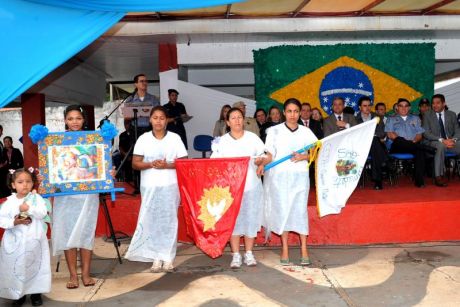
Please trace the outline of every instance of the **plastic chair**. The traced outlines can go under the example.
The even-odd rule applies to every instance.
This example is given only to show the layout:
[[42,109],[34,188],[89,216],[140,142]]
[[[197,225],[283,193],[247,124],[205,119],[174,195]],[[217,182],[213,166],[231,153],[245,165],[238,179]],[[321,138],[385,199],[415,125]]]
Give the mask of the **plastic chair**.
[[[389,173],[390,185],[396,184],[400,176],[405,173],[413,173],[414,169],[413,162],[414,158],[415,158],[413,154],[407,153],[390,153],[389,156],[390,159],[389,164]],[[385,144],[389,153],[390,152],[392,141],[388,139]]]
[[208,135],[198,135],[194,137],[193,146],[194,150],[202,152],[202,158],[206,158],[206,154],[207,152],[211,152],[211,145],[213,138],[212,136]]
[[452,174],[455,175],[456,171],[459,176],[460,176],[460,173],[458,173],[458,161],[459,157],[456,153],[448,151],[445,151],[445,155],[446,173],[447,177],[449,180],[452,178]]

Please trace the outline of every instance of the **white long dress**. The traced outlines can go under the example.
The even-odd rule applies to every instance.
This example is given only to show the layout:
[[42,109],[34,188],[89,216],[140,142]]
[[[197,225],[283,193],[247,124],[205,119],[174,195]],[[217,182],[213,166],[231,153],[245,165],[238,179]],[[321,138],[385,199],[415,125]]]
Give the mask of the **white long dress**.
[[[293,162],[288,160],[272,168],[265,173],[264,183],[265,197],[265,212],[264,225],[268,233],[272,231],[277,234],[281,234],[285,231],[292,231],[304,235],[308,235],[308,215],[307,208],[309,188],[310,182],[309,178],[308,161]],[[288,155],[295,151],[316,141],[316,137],[309,128],[299,125],[295,131],[291,131],[284,123],[268,128],[265,149],[273,155],[273,162]]]
[[[242,201],[240,209],[232,235],[243,235],[252,238],[257,236],[257,232],[261,229],[263,217],[263,189],[261,180],[256,173],[257,168],[254,163],[254,159],[250,159]],[[244,131],[243,137],[235,139],[228,133],[217,139],[213,142],[211,158],[232,157],[239,157],[248,156],[252,157],[264,154],[264,145],[260,138],[255,134],[249,131]]]
[[44,228],[44,222],[43,220],[47,213],[47,209],[44,201],[42,197],[38,195],[34,196],[36,200],[33,204],[29,204],[29,214],[32,220],[31,224],[14,226],[14,217],[19,214],[19,206],[24,202],[24,198],[20,199],[16,198],[16,193],[13,193],[0,207],[0,228],[5,228],[0,250],[0,297],[11,299],[18,299],[27,294],[44,293],[50,292],[51,288],[51,280],[50,257],[47,237]]
[[[141,207],[135,232],[125,257],[126,258],[133,261],[152,262],[154,260],[159,260],[171,262],[174,260],[176,252],[178,224],[177,217],[177,210],[180,200],[176,172],[174,169],[156,169],[152,168],[141,171],[141,181],[140,188],[142,200]],[[166,159],[167,162],[173,162],[175,159],[187,156],[187,152],[184,145],[181,140],[180,136],[172,132],[167,132],[163,139],[156,139],[151,131],[140,136],[135,145],[133,155],[143,156],[143,162],[149,162],[160,159]]]
[[53,207],[52,228],[52,249],[53,255],[61,255],[63,251],[75,248],[83,248],[88,250],[92,250],[94,246],[94,240],[99,208],[99,194],[79,194],[75,195],[54,197]]

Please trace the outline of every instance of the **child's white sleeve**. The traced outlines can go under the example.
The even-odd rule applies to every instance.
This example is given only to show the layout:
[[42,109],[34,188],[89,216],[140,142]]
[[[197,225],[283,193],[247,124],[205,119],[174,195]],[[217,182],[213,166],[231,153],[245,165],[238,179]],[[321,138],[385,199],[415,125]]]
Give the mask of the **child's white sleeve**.
[[43,219],[47,214],[47,209],[46,204],[44,200],[40,195],[37,194],[33,197],[35,197],[35,204],[29,204],[29,208],[28,212],[33,218],[38,219]]
[[0,228],[7,229],[13,228],[14,226],[14,216],[12,213],[10,206],[8,205],[8,201],[6,201],[1,205],[0,206]]

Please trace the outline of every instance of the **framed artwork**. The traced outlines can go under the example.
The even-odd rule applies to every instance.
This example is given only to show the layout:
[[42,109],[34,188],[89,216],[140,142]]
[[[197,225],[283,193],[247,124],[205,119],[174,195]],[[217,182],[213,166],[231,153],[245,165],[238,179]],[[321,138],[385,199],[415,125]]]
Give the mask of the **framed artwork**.
[[39,155],[39,167],[40,173],[44,178],[39,188],[39,193],[46,197],[51,196],[67,195],[85,193],[113,193],[119,189],[114,189],[114,183],[110,173],[112,167],[111,158],[111,139],[104,139],[99,131],[77,131],[75,132],[60,132],[50,133],[41,140],[37,142]]

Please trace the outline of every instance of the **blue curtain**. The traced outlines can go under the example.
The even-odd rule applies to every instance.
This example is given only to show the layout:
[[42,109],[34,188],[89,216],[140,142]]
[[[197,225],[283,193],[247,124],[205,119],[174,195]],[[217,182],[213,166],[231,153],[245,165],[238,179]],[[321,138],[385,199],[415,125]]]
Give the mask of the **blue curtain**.
[[78,9],[103,11],[120,12],[142,12],[165,11],[169,11],[189,9],[213,6],[237,2],[241,2],[244,0],[164,0],[29,0],[27,1],[60,7],[64,7]]
[[121,19],[128,12],[173,10],[203,7],[238,1],[220,0],[89,0],[31,0],[27,1],[19,0],[0,0],[0,40],[2,44],[0,48],[1,71],[0,76],[0,107],[5,106],[45,76],[99,37]]

